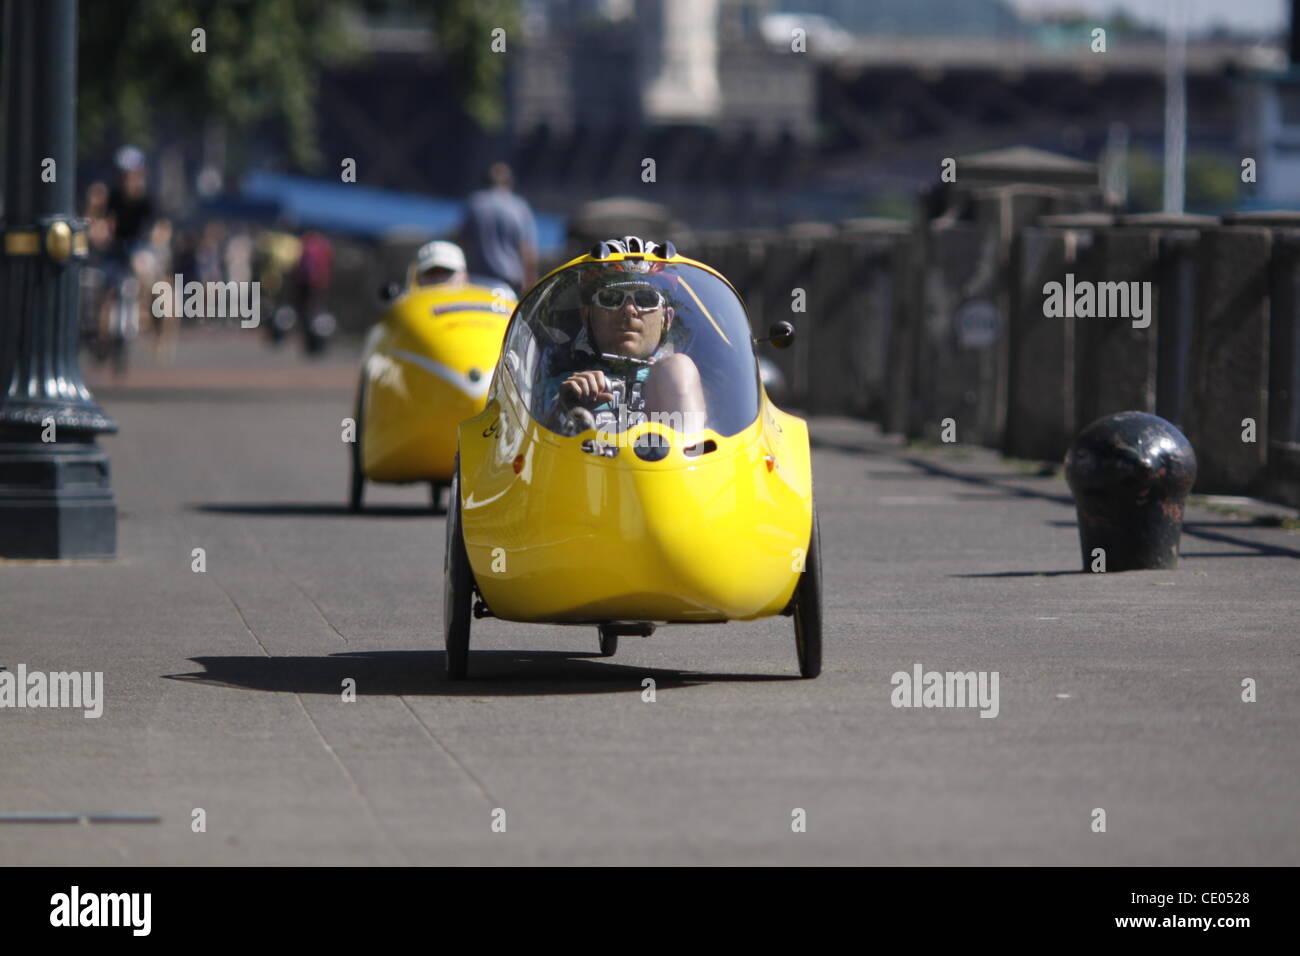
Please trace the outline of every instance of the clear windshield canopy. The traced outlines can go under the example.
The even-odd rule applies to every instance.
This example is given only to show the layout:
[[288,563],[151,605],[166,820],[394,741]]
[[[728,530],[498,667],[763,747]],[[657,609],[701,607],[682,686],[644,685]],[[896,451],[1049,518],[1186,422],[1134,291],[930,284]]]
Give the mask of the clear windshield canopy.
[[504,347],[505,365],[535,421],[559,434],[574,435],[589,429],[617,433],[645,421],[656,421],[687,435],[708,428],[724,436],[734,435],[756,420],[759,403],[758,375],[746,312],[736,293],[724,282],[700,267],[639,260],[576,264],[549,277],[532,290],[519,307]]

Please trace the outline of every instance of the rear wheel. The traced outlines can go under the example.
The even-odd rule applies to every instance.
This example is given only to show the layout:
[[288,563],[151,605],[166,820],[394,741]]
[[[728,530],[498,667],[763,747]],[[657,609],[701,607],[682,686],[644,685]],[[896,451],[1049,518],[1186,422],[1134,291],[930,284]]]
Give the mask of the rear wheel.
[[430,503],[433,514],[444,514],[447,510],[442,501],[443,491],[448,486],[443,483],[434,481],[430,483]]
[[612,656],[617,652],[619,636],[604,624],[599,627],[599,639],[600,655],[604,657],[608,657]]
[[817,517],[814,509],[811,535],[803,571],[796,589],[794,616],[796,645],[801,677],[814,678],[820,674],[822,663],[822,608],[819,534]]
[[455,474],[452,479],[447,521],[446,550],[444,564],[444,619],[446,674],[449,680],[463,680],[467,676],[474,584],[463,536],[458,478],[458,460]]
[[349,504],[350,511],[356,513],[362,511],[365,481],[362,465],[361,440],[362,440],[361,425],[364,408],[364,394],[365,382],[364,377],[359,384],[354,414],[354,426],[355,432],[350,447],[351,474]]

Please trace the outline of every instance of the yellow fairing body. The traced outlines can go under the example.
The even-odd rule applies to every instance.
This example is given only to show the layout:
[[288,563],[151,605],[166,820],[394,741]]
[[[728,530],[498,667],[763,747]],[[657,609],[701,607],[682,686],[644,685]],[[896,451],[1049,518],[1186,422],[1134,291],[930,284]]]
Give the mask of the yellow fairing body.
[[379,482],[451,481],[457,447],[457,424],[484,409],[513,301],[490,289],[473,285],[440,286],[414,287],[390,305],[368,338],[363,360],[360,432],[362,469],[365,478]]
[[[728,438],[708,430],[686,438],[656,422],[643,423],[622,433],[618,456],[609,459],[582,450],[594,430],[566,438],[537,425],[526,413],[508,373],[502,372],[485,411],[460,425],[460,488],[464,539],[478,590],[496,617],[528,622],[697,621],[743,620],[779,614],[790,602],[810,539],[813,499],[806,423],[773,407],[764,393],[756,421]],[[631,443],[650,430],[663,436],[673,445],[663,461],[644,462],[635,455]],[[714,441],[717,450],[689,458],[685,443]]]

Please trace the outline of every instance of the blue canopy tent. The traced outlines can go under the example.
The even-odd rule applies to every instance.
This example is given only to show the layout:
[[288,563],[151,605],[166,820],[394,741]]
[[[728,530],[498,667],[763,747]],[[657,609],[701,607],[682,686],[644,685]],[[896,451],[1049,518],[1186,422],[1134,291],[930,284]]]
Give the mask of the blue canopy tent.
[[[200,209],[207,215],[267,223],[282,222],[295,229],[313,229],[371,240],[418,236],[433,237],[450,235],[460,224],[464,211],[464,202],[378,188],[358,183],[346,183],[261,171],[245,175],[238,193],[220,195],[205,202]],[[564,218],[555,214],[536,214],[539,250],[543,256],[561,249],[564,239]]]

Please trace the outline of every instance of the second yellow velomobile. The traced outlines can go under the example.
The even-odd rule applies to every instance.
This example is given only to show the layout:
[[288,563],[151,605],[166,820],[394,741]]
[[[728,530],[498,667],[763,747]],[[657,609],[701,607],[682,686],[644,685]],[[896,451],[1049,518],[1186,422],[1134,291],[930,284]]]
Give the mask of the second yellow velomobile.
[[355,406],[356,435],[351,447],[351,510],[361,510],[366,481],[405,483],[429,482],[434,510],[438,510],[442,491],[451,481],[456,453],[458,424],[483,410],[515,297],[508,287],[456,281],[421,287],[412,274],[407,286],[389,304],[367,338]]
[[[467,676],[470,627],[475,617],[598,627],[602,654],[613,654],[620,635],[648,636],[658,623],[706,623],[792,615],[800,674],[814,678],[822,667],[820,558],[806,422],[773,406],[762,387],[744,303],[728,281],[706,265],[677,255],[673,247],[627,237],[606,242],[541,279],[524,295],[511,321],[485,410],[459,426],[459,456],[448,507],[444,605],[447,674],[454,680]],[[783,347],[794,337],[791,325],[774,324],[768,340]]]

